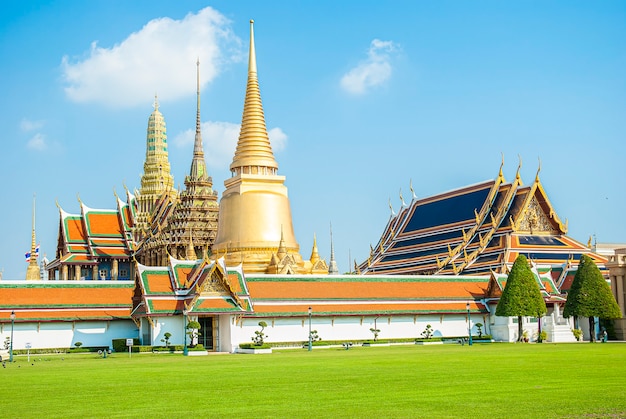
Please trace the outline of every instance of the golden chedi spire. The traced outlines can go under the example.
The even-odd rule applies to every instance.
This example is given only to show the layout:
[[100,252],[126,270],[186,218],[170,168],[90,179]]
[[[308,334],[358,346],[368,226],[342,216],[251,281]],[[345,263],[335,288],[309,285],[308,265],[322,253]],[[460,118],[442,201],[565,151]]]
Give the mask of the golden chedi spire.
[[26,280],[41,280],[40,272],[40,268],[38,264],[38,256],[36,243],[35,226],[35,196],[33,196],[33,202],[32,225],[31,244],[29,265],[28,265],[26,273]]
[[248,78],[240,133],[233,161],[229,167],[234,176],[242,171],[266,171],[270,174],[276,174],[278,166],[273,154],[266,126],[261,98],[257,72],[253,25],[252,19],[250,25],[250,44]]
[[274,254],[280,249],[281,253],[286,252],[292,257],[299,270],[303,270],[304,265],[294,233],[287,188],[284,184],[285,177],[277,174],[278,167],[272,151],[266,127],[258,81],[253,26],[253,21],[250,21],[250,43],[248,77],[241,128],[234,158],[230,166],[232,177],[224,182],[226,189],[223,193],[220,203],[217,237],[213,246],[213,254],[221,254],[227,250],[226,263],[232,266],[243,262],[244,272],[266,272]]

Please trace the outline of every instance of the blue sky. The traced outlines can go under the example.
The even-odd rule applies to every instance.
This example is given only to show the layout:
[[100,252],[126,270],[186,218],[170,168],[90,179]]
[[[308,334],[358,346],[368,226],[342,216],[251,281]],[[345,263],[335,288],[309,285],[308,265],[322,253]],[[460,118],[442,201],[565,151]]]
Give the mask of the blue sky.
[[594,234],[599,242],[626,242],[624,167],[626,152],[626,3],[619,1],[586,2],[568,1],[405,1],[383,2],[290,1],[278,2],[238,1],[70,1],[26,2],[9,0],[0,15],[0,122],[3,150],[0,154],[3,194],[1,210],[0,269],[5,280],[25,278],[24,253],[30,249],[32,198],[36,194],[36,231],[42,254],[54,258],[59,225],[57,202],[66,212],[79,213],[78,197],[91,208],[115,208],[114,191],[138,188],[144,162],[146,127],[156,92],[167,124],[170,161],[176,185],[182,185],[192,158],[192,134],[195,121],[195,60],[201,58],[203,143],[215,190],[222,194],[241,120],[246,80],[249,20],[254,18],[258,71],[266,119],[280,173],[286,176],[296,236],[305,259],[309,257],[314,233],[322,256],[330,258],[329,226],[332,222],[336,257],[342,273],[352,260],[363,261],[390,217],[389,201],[396,212],[401,204],[400,190],[408,203],[410,183],[421,198],[496,177],[503,153],[505,178],[512,180],[521,156],[523,182],[532,183],[541,158],[541,180],[560,218],[569,221],[569,235],[584,243]]

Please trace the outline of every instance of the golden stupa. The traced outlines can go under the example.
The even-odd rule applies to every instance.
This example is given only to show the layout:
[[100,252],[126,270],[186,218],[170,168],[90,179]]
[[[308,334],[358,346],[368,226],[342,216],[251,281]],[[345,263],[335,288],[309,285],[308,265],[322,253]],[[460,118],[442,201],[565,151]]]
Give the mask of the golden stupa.
[[286,177],[278,175],[278,165],[274,157],[267,131],[262,104],[257,73],[253,25],[250,20],[250,43],[248,77],[241,128],[234,157],[230,166],[232,177],[224,182],[225,190],[220,201],[218,232],[212,251],[214,257],[225,257],[227,265],[236,265],[242,263],[245,272],[268,273],[308,273],[311,269],[310,263],[305,267],[294,232],[287,188],[284,184]]

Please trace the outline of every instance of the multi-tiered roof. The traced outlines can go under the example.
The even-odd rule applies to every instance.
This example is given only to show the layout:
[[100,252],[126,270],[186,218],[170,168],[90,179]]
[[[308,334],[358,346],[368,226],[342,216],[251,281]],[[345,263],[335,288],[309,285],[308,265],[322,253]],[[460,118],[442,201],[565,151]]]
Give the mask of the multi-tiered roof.
[[515,180],[506,183],[500,167],[498,178],[423,199],[415,198],[391,217],[377,245],[371,249],[368,259],[356,268],[362,273],[369,274],[483,274],[491,271],[506,272],[519,254],[523,254],[537,264],[551,267],[557,276],[569,264],[576,263],[582,254],[589,254],[600,266],[607,262],[602,256],[592,253],[591,249],[567,236],[567,223],[562,222],[551,204],[539,178],[539,169],[532,185],[524,186],[517,169]]

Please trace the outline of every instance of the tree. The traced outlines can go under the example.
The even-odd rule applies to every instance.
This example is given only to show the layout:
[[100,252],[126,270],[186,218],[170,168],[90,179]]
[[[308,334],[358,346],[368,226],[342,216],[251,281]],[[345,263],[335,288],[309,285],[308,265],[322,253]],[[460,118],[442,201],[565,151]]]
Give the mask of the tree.
[[380,329],[372,328],[370,328],[370,331],[373,333],[374,337],[374,341],[376,341],[380,332]]
[[518,320],[518,340],[522,341],[523,335],[522,316],[542,317],[547,311],[547,309],[537,282],[525,256],[519,255],[516,259],[510,272],[507,278],[506,284],[499,301],[496,310],[496,315],[506,317],[517,316]]
[[165,332],[164,335],[164,339],[161,339],[161,342],[164,342],[167,348],[168,346],[169,348],[169,341],[172,335],[170,332]]
[[563,314],[565,317],[576,316],[589,317],[590,342],[595,342],[595,317],[606,319],[610,319],[621,318],[621,312],[608,284],[595,263],[589,256],[583,255],[581,259],[576,273],[570,289],[567,295],[567,299]]
[[267,323],[263,321],[261,321],[257,324],[261,327],[261,331],[255,331],[255,336],[252,337],[253,342],[255,346],[262,346],[264,343],[264,339],[268,337],[268,336],[264,334],[264,330],[266,326],[267,328]]
[[197,344],[197,340],[200,334],[199,330],[201,329],[201,324],[197,321],[193,320],[188,322],[186,329],[188,330],[187,335],[189,335],[190,339],[190,346],[194,348]]

